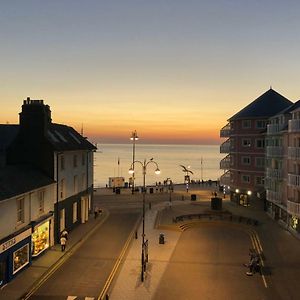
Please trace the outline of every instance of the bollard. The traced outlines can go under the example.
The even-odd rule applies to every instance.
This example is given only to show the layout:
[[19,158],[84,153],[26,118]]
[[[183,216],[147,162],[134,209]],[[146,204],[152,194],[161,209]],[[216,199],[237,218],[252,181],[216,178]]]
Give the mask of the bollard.
[[151,202],[149,202],[149,210],[151,210]]
[[135,233],[135,239],[138,239],[138,234],[136,230]]
[[182,201],[184,201],[184,196],[182,194]]
[[105,300],[109,300],[109,294],[106,294],[105,299]]

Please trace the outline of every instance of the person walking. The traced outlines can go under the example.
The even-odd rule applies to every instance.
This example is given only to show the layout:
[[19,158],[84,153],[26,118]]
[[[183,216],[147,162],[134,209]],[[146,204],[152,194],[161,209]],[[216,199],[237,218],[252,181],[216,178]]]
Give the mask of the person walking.
[[61,234],[61,237],[65,237],[67,241],[68,239],[68,231],[65,229],[64,229]]
[[60,241],[61,247],[61,251],[64,252],[66,247],[66,244],[67,240],[65,236],[61,236]]

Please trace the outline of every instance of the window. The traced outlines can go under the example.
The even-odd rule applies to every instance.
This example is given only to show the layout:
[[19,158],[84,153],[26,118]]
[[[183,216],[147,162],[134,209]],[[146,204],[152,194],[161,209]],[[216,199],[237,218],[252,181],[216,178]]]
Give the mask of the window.
[[250,147],[251,145],[251,139],[242,139],[242,146],[245,147]]
[[85,153],[82,153],[82,166],[86,165],[85,164]]
[[24,223],[24,203],[25,199],[24,198],[20,198],[18,199],[17,200],[17,223]]
[[73,179],[74,183],[74,193],[78,193],[78,177],[76,174],[74,177],[74,181]]
[[93,162],[92,161],[92,152],[89,152],[88,156],[89,158],[89,163]]
[[17,273],[20,270],[29,263],[29,244],[24,245],[24,246],[13,253],[13,274]]
[[38,200],[39,214],[45,213],[44,212],[44,205],[45,191],[43,190],[41,191],[39,191],[38,194]]
[[76,222],[78,218],[77,207],[77,202],[74,202],[73,205],[73,223],[75,223]]
[[256,157],[255,160],[255,166],[259,168],[264,168],[265,164],[265,160],[264,157]]
[[242,182],[245,183],[250,183],[250,176],[248,175],[242,175]]
[[82,189],[83,191],[86,187],[86,176],[84,172],[82,175]]
[[266,128],[267,122],[264,120],[257,120],[256,123],[256,128],[258,129],[262,129]]
[[248,156],[243,156],[241,157],[242,161],[242,164],[245,165],[250,165],[251,161],[250,157]]
[[73,158],[73,166],[76,167],[77,167],[77,155],[74,155]]
[[251,128],[251,121],[249,120],[243,120],[242,123],[242,128],[245,128],[243,129],[247,128]]
[[63,170],[65,169],[65,162],[64,155],[61,155],[60,158],[60,169]]
[[60,182],[60,195],[61,199],[64,198],[65,194],[65,179],[62,179]]
[[265,140],[263,139],[256,139],[255,144],[256,142],[256,148],[265,148]]
[[256,186],[257,185],[264,185],[264,177],[260,176],[257,176],[255,179]]

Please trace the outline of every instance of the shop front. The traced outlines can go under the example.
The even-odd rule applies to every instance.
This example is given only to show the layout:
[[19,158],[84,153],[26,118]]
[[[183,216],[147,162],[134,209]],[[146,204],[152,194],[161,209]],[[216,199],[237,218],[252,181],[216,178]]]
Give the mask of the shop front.
[[300,234],[300,219],[299,217],[290,215],[289,222],[290,227],[295,233]]
[[31,262],[30,248],[31,246],[31,228],[27,228],[27,229],[15,235],[12,235],[6,239],[1,242],[0,247],[0,286],[5,284],[11,280],[21,271],[27,266],[29,266]]
[[53,231],[51,227],[51,224],[53,224],[53,218],[51,213],[51,216],[47,216],[42,219],[44,220],[39,220],[34,222],[33,224],[32,233],[31,254],[33,258],[37,257],[38,256],[50,247],[53,243],[53,237],[52,233]]

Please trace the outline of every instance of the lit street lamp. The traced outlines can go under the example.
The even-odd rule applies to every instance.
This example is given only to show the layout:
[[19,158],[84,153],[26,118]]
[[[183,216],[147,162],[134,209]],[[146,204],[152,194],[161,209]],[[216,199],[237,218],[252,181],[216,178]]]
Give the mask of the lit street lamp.
[[147,166],[151,163],[155,164],[156,166],[155,174],[160,174],[160,171],[157,163],[151,158],[147,163],[146,159],[142,162],[138,160],[134,160],[131,165],[129,172],[130,174],[134,174],[134,165],[137,163],[141,165],[143,170],[143,201],[142,222],[142,242],[141,263],[141,280],[143,283],[144,279],[144,273],[146,269],[146,265],[145,254],[147,255],[148,251],[148,241],[145,242],[145,204],[146,184],[146,174]]
[[139,139],[138,135],[137,134],[136,129],[134,132],[133,131],[130,139],[133,141],[133,157],[132,162],[133,162],[132,164],[133,168],[132,179],[132,194],[134,194],[135,187],[134,182],[135,178],[134,173],[134,169],[135,153],[135,141]]

